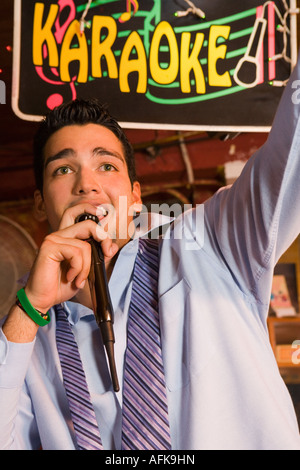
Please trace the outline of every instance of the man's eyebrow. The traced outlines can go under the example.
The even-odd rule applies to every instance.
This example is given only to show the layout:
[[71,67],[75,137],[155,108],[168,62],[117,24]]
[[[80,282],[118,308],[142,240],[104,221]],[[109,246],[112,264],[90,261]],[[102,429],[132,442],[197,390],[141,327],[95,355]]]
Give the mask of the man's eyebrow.
[[[73,157],[77,154],[76,153],[73,149],[69,148],[65,148],[56,154],[49,157],[45,160],[45,164],[44,168],[46,169],[47,165],[52,162],[61,159],[68,157]],[[123,156],[118,152],[109,150],[105,148],[101,147],[96,147],[92,152],[93,157],[94,156],[106,156],[111,156],[116,158],[125,163],[125,160]]]
[[93,156],[106,156],[104,155],[111,156],[117,158],[123,162],[124,163],[125,163],[125,159],[124,159],[123,155],[116,151],[109,150],[105,148],[101,147],[97,147],[92,151]]
[[73,156],[75,155],[75,151],[73,149],[69,148],[65,148],[57,153],[57,154],[51,156],[46,159],[45,162],[44,168],[46,168],[48,164],[56,160],[58,160],[67,157]]

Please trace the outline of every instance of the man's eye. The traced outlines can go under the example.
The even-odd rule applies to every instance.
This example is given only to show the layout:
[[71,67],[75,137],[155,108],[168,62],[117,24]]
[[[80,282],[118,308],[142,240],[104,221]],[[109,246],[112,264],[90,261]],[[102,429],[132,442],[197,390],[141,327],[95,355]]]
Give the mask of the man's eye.
[[69,167],[65,166],[61,167],[59,167],[59,168],[55,170],[54,175],[64,175],[68,174],[71,170]]
[[107,164],[109,163],[101,165],[100,169],[105,172],[108,172],[116,170],[116,168],[111,164]]

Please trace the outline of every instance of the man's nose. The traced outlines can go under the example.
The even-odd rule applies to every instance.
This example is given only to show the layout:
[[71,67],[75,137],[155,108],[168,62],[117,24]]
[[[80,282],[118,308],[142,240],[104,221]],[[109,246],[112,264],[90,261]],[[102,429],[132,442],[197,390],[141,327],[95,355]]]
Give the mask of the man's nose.
[[78,194],[86,194],[90,192],[101,192],[101,186],[98,179],[97,179],[94,171],[90,169],[85,169],[85,168],[80,170],[77,177],[75,185],[75,193]]

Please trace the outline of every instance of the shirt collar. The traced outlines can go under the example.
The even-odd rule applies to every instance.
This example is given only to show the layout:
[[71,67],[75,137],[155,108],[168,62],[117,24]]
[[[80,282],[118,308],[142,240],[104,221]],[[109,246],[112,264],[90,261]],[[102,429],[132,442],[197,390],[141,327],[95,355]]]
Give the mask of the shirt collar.
[[161,214],[155,213],[142,212],[135,220],[135,224],[136,228],[134,238],[141,238],[145,236],[159,228],[164,226],[168,227],[175,219]]
[[67,301],[62,304],[62,306],[64,309],[67,315],[68,320],[71,325],[75,325],[78,321],[84,317],[91,316],[93,315],[93,311],[88,308],[76,302],[71,301]]

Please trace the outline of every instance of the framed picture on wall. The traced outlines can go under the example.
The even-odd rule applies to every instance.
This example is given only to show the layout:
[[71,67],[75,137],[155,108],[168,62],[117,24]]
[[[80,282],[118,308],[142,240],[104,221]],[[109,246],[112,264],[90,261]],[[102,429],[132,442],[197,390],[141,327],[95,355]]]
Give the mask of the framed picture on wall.
[[274,271],[270,304],[270,311],[278,317],[295,316],[299,311],[298,292],[296,270],[296,263],[278,263]]

